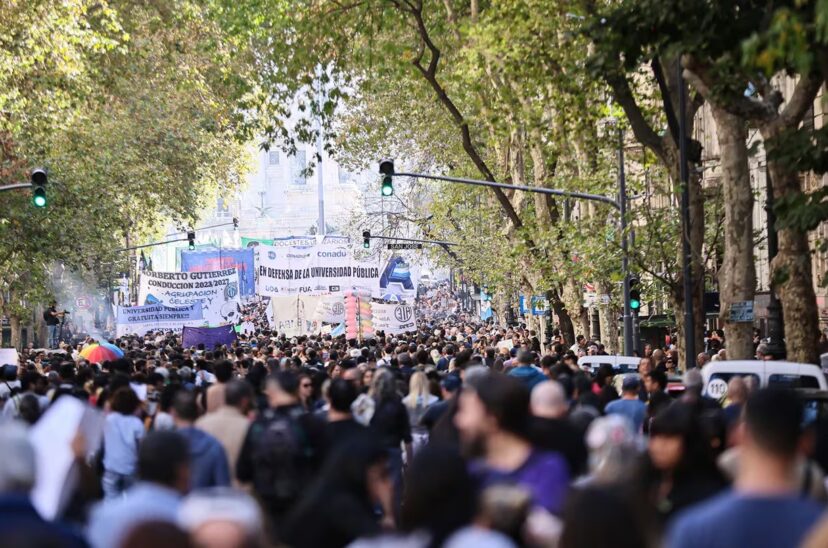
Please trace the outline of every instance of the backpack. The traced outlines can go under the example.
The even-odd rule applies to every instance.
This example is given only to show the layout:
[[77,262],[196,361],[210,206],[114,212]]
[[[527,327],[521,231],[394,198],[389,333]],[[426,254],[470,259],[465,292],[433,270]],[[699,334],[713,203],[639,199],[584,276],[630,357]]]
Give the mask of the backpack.
[[260,430],[253,448],[252,458],[254,474],[253,483],[258,494],[263,498],[278,504],[288,504],[297,499],[307,482],[309,471],[309,462],[313,455],[306,432],[298,420],[305,414],[301,408],[297,407],[285,412],[269,410],[265,415],[265,419],[259,426]]

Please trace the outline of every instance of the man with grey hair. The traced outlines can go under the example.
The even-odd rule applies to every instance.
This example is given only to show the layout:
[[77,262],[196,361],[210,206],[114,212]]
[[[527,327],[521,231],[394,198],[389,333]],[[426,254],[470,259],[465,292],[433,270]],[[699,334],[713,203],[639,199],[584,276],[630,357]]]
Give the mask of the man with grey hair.
[[3,533],[3,545],[12,546],[58,546],[79,547],[86,546],[81,537],[75,534],[69,529],[57,523],[45,521],[31,503],[29,494],[35,483],[36,477],[36,462],[34,449],[29,441],[27,428],[21,423],[16,421],[0,422],[0,452],[4,457],[4,462],[0,469],[0,529]]
[[579,476],[586,471],[587,457],[587,452],[583,437],[567,418],[568,412],[568,404],[565,392],[561,384],[552,380],[542,382],[535,386],[531,393],[530,405],[532,414],[530,425],[530,438],[534,446],[545,450],[558,452],[565,458],[569,467],[571,477]]

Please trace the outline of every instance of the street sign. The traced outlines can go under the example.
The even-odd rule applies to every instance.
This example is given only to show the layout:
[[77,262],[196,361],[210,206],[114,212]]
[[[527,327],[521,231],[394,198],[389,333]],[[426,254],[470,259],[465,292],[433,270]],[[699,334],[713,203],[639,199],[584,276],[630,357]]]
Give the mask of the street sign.
[[730,304],[729,319],[732,322],[747,323],[752,323],[754,320],[754,301],[739,301]]
[[386,245],[388,250],[401,250],[420,249],[424,248],[422,243],[390,243]]

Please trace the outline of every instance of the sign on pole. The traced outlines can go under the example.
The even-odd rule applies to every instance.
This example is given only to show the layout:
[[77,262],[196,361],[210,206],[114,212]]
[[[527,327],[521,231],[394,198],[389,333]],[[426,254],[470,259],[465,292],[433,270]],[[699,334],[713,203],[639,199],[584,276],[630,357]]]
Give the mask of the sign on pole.
[[418,249],[418,250],[423,248],[423,243],[387,243],[387,250],[407,250]]
[[752,323],[754,320],[754,301],[739,301],[730,304],[729,321],[741,323]]

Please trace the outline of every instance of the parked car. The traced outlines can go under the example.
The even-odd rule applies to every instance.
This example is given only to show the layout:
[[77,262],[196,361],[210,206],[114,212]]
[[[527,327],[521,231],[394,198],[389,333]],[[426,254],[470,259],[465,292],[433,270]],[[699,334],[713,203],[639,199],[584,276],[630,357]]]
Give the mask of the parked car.
[[786,387],[798,389],[811,389],[828,390],[828,383],[821,367],[813,364],[779,361],[739,360],[719,361],[708,363],[701,371],[704,383],[703,394],[711,398],[722,399],[727,396],[727,385],[730,379],[735,376],[750,377],[754,378],[760,387]]
[[633,373],[637,372],[639,362],[641,358],[628,356],[610,355],[596,355],[592,356],[583,356],[578,359],[578,366],[595,374],[601,365],[608,364],[612,366],[616,374],[627,373]]

